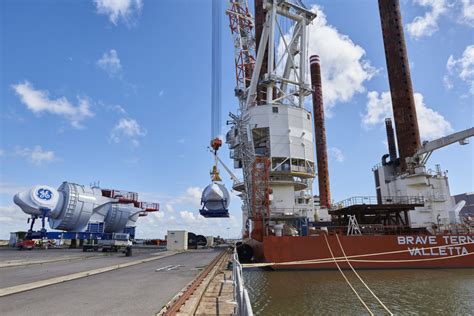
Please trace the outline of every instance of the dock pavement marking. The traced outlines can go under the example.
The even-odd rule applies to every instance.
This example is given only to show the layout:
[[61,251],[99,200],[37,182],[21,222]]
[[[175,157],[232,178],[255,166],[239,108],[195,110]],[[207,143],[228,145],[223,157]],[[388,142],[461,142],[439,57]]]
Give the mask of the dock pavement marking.
[[163,255],[134,261],[101,268],[91,270],[53,278],[20,285],[13,286],[0,289],[0,297],[2,297],[27,291],[56,284],[65,282],[86,277],[98,274],[115,270],[140,264],[171,256],[176,254],[179,252],[171,252]]
[[65,261],[81,260],[93,258],[99,258],[105,255],[90,255],[88,256],[71,256],[53,259],[43,260],[35,260],[31,261],[23,260],[8,261],[5,263],[0,263],[0,269],[3,268],[16,267],[33,265],[38,264],[49,263]]

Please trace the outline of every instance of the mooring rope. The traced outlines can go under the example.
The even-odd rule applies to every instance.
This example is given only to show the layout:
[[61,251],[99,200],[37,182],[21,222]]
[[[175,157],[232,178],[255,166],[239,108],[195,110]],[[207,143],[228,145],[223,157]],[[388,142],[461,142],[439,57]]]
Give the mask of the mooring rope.
[[325,240],[329,250],[333,259],[333,261],[336,265],[339,271],[342,275],[346,282],[357,297],[359,300],[367,310],[369,313],[369,314],[373,316],[374,314],[367,305],[364,301],[360,296],[356,290],[352,285],[340,267],[337,261],[334,256],[331,248],[328,241],[326,234],[324,234]]
[[353,267],[346,255],[346,254],[338,236],[339,235],[336,235],[338,243],[344,256],[346,259],[346,261],[352,270],[358,278],[366,288],[379,303],[391,316],[395,315],[388,309],[388,308],[377,296],[369,287],[366,283],[360,276],[357,272]]

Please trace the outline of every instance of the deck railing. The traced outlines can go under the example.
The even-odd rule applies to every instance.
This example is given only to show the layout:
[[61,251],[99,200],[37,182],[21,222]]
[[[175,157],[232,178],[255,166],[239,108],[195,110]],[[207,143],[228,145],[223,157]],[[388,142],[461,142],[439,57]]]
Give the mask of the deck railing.
[[253,316],[253,312],[252,308],[247,289],[245,288],[242,273],[242,267],[239,261],[237,253],[236,248],[234,248],[234,252],[232,258],[233,277],[234,287],[234,298],[237,304],[236,315],[243,316]]
[[424,197],[420,196],[382,196],[379,201],[379,198],[375,196],[354,196],[334,204],[332,209],[338,209],[354,205],[373,204],[384,204],[382,205],[389,204],[387,205],[396,204],[424,204]]

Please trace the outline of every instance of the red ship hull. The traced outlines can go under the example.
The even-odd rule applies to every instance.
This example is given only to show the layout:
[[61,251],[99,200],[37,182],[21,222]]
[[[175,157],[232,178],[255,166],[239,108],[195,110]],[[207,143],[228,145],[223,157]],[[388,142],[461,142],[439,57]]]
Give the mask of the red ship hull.
[[272,236],[265,237],[262,243],[256,242],[250,243],[254,251],[254,255],[261,263],[277,263],[269,265],[274,269],[337,269],[335,259],[343,270],[351,267],[347,264],[348,259],[354,268],[371,269],[430,268],[474,268],[474,235],[463,235],[440,235],[434,236],[412,235],[380,235],[354,236],[332,235],[306,236],[299,237],[285,236],[280,237]]

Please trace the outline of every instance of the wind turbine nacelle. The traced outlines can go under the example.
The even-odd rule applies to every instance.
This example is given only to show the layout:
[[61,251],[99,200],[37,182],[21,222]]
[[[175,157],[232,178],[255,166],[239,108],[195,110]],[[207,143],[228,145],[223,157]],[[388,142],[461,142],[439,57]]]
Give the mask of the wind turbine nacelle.
[[[54,229],[68,231],[80,231],[85,228],[95,209],[114,200],[109,198],[103,197],[100,189],[96,188],[91,188],[81,185],[68,182],[64,182],[57,190],[49,186],[43,185],[35,186],[28,191],[17,193],[14,197],[14,203],[18,205],[25,213],[34,216],[45,215],[48,219],[50,227]],[[46,209],[50,210],[44,215]]]

